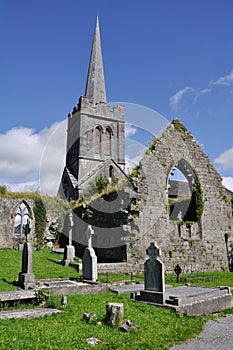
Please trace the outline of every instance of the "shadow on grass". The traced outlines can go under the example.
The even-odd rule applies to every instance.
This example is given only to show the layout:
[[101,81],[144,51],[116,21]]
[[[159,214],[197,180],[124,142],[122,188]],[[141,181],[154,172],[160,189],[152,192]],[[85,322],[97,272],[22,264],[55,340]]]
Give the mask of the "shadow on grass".
[[7,278],[2,278],[1,280],[5,283],[12,286],[16,286],[16,281],[9,281],[5,279]]
[[53,262],[54,263],[62,266],[62,265],[61,261],[57,261],[49,258],[47,258],[47,260]]

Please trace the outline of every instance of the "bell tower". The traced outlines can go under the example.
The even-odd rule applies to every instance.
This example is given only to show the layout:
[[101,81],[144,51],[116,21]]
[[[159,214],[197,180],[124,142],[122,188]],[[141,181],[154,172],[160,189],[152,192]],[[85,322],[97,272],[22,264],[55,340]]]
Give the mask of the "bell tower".
[[[63,190],[66,198],[74,197],[72,193],[76,192],[76,198],[77,193],[80,189],[80,183],[83,183],[85,179],[89,178],[102,166],[108,161],[108,170],[104,169],[110,174],[113,173],[117,176],[119,169],[124,173],[125,167],[125,132],[124,109],[123,105],[118,105],[112,108],[106,103],[106,94],[103,63],[101,45],[99,22],[97,17],[87,78],[85,96],[81,96],[78,103],[68,115],[66,164],[62,180]],[[110,169],[109,163],[110,159],[113,162]]]

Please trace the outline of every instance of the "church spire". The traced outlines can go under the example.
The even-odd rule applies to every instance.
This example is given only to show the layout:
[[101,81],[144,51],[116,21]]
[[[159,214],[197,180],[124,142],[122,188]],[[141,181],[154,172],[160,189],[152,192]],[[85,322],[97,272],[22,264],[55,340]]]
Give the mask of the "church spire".
[[95,104],[99,102],[106,102],[106,95],[104,75],[102,56],[99,25],[98,17],[97,16],[95,32],[92,47],[91,57],[90,60],[88,74],[86,86],[85,96],[87,97]]

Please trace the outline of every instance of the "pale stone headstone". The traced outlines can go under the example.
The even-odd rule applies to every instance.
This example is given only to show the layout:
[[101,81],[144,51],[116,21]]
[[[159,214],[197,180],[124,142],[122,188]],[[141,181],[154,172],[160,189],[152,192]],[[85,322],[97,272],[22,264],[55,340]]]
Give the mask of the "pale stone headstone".
[[87,235],[87,239],[88,245],[85,250],[84,253],[82,260],[82,274],[83,280],[89,280],[95,282],[96,282],[97,278],[97,258],[94,250],[92,247],[92,235],[94,234],[94,230],[92,229],[91,225],[88,225]]
[[65,248],[64,253],[64,257],[62,263],[67,266],[68,265],[74,261],[75,253],[75,249],[73,245],[72,244],[72,232],[74,223],[73,222],[73,215],[71,212],[69,215],[69,227],[68,225],[69,231],[69,243]]
[[146,290],[150,290],[164,293],[165,291],[164,274],[164,265],[158,258],[161,254],[161,252],[154,242],[152,242],[146,252],[149,257],[149,259],[145,262],[144,267],[145,291]]

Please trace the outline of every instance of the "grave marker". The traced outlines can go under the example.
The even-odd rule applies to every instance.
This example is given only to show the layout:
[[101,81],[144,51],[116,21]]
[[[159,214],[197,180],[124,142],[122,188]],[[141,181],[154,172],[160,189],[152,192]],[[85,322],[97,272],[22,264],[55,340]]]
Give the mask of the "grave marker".
[[97,278],[97,258],[94,250],[92,247],[92,235],[94,234],[94,230],[92,229],[91,225],[88,225],[87,234],[87,239],[88,245],[85,249],[82,261],[83,280],[88,280],[94,282],[96,282]]

